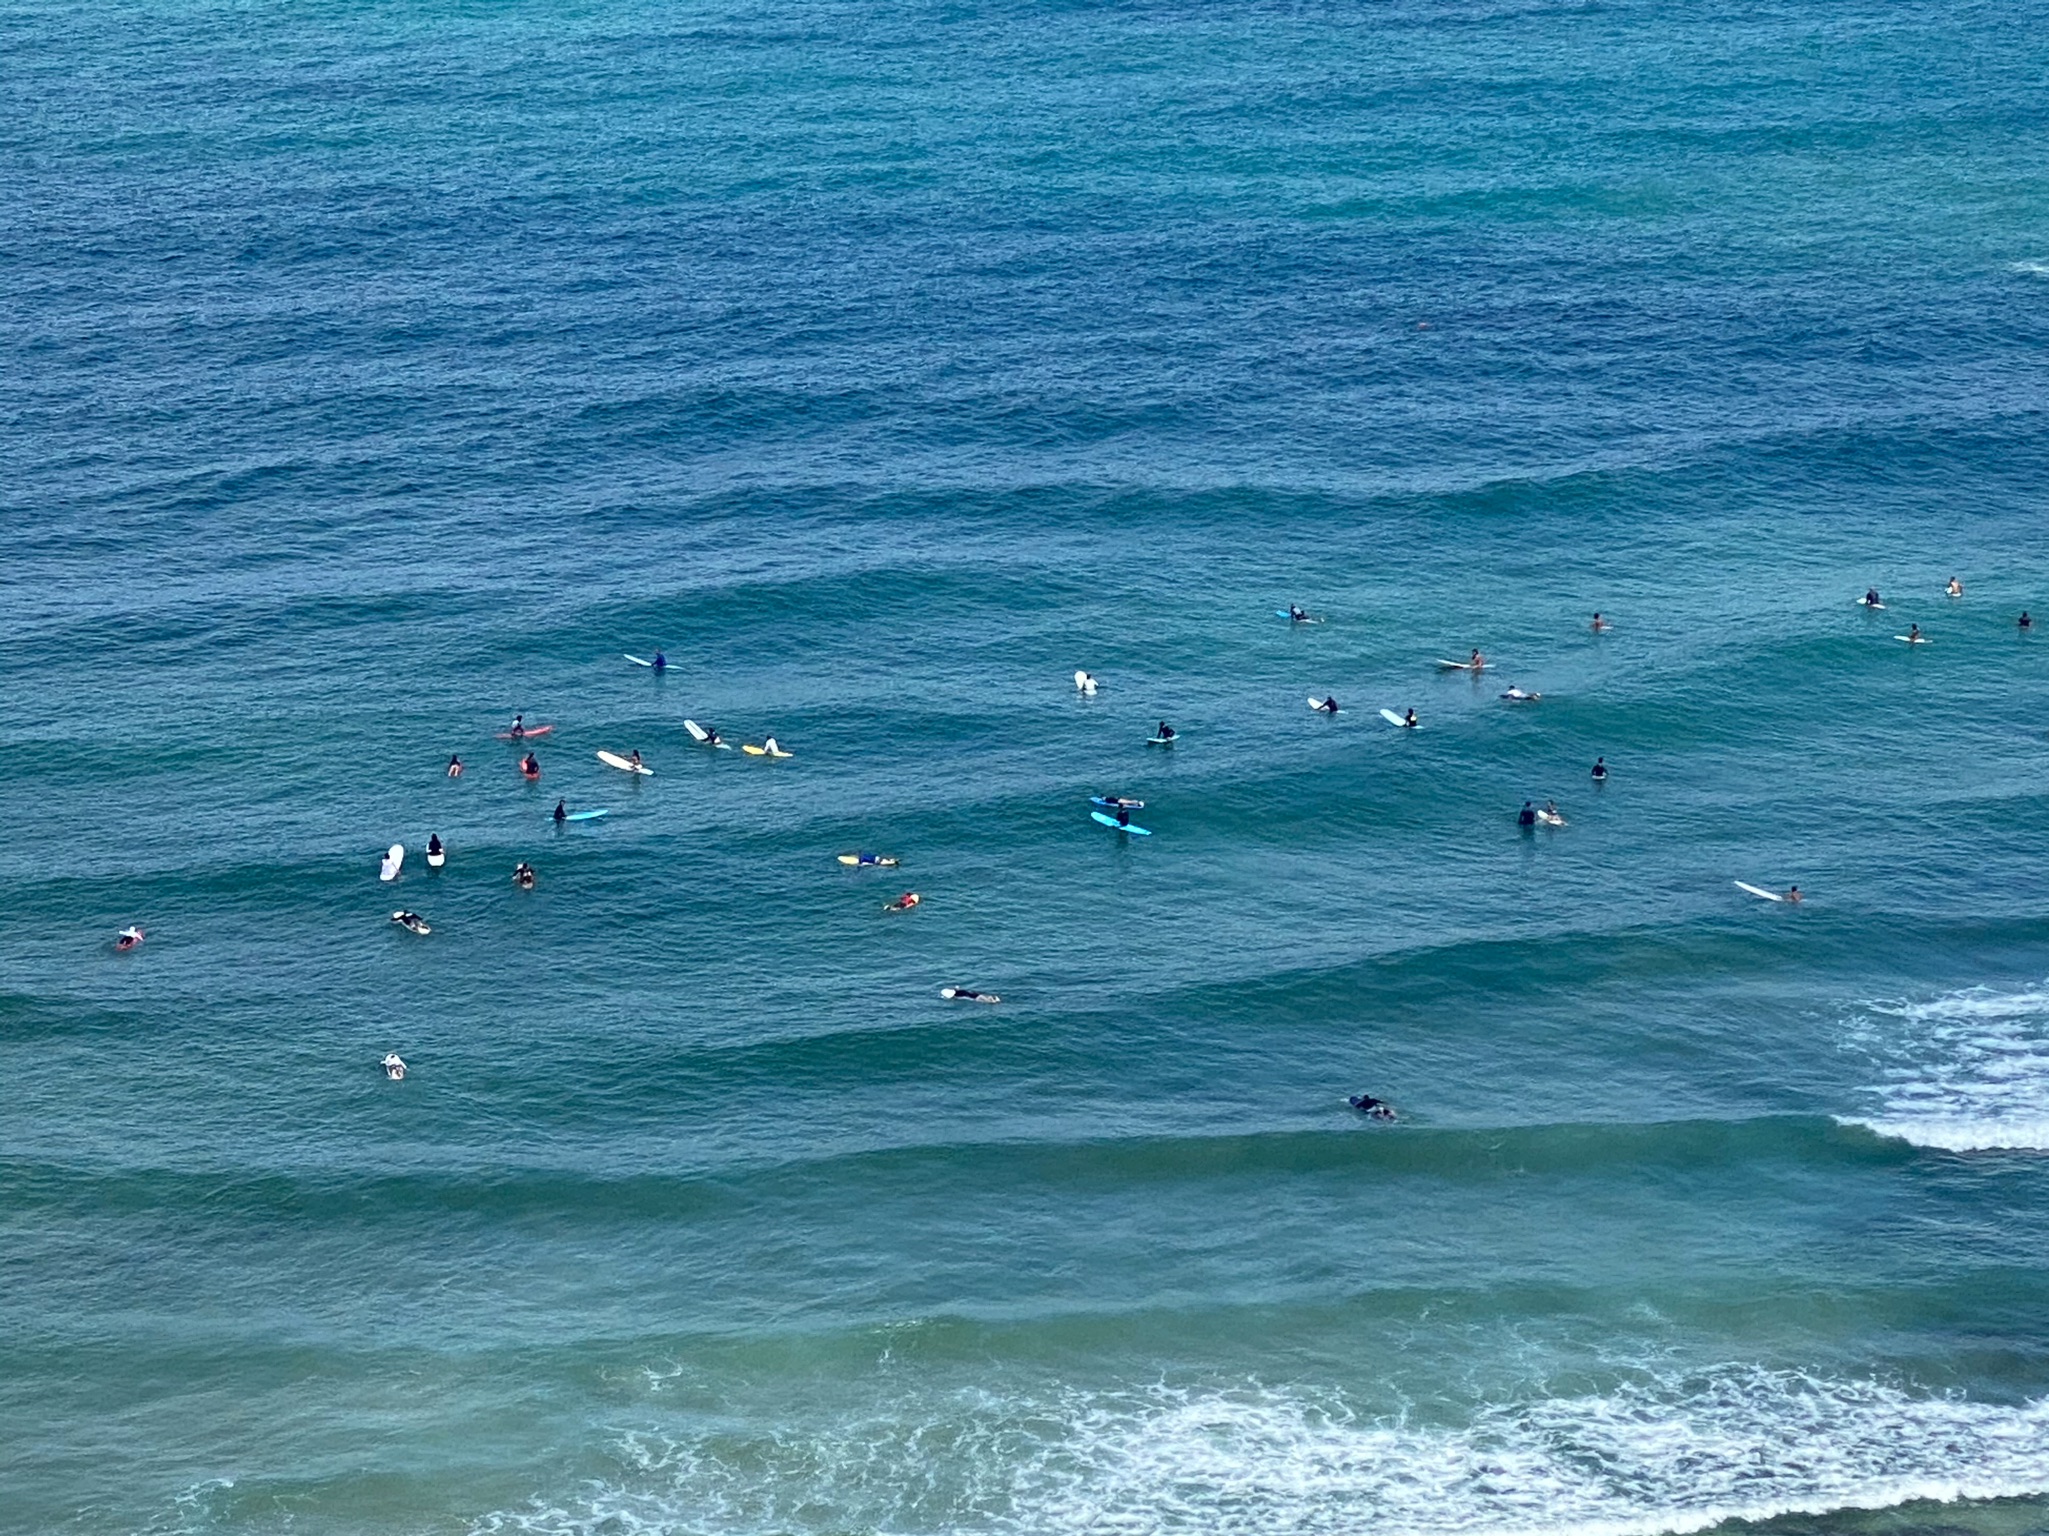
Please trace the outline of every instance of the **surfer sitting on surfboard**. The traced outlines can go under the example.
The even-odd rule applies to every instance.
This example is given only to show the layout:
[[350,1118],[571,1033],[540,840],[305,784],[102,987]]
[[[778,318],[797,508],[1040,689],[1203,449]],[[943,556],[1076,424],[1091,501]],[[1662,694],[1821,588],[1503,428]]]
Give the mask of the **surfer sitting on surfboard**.
[[552,814],[554,821],[559,824],[565,822],[567,818],[566,801],[558,798],[558,802]]
[[1158,726],[1155,739],[1163,743],[1174,741],[1176,733],[1173,727],[1165,721],[1161,721]]
[[537,780],[542,773],[536,757],[530,750],[521,761],[520,770],[523,775],[530,780]]
[[1310,616],[1298,606],[1291,603],[1288,610],[1288,616],[1291,622],[1307,622]]
[[1538,813],[1538,819],[1546,825],[1554,827],[1562,827],[1566,825],[1565,819],[1558,810],[1554,801],[1547,801],[1545,808]]
[[664,652],[658,647],[650,664],[653,669],[659,671],[664,670],[668,664]]
[[1405,716],[1401,723],[1406,728],[1416,729],[1419,725],[1414,708],[1410,707],[1406,711]]
[[1875,609],[1884,607],[1877,589],[1872,586],[1860,601],[1866,607]]
[[1486,663],[1484,656],[1478,648],[1474,648],[1471,652],[1470,658],[1467,665],[1470,670],[1476,673],[1484,670]]
[[1595,632],[1602,632],[1612,627],[1604,618],[1602,614],[1598,611],[1593,614],[1591,628]]
[[1395,1113],[1389,1104],[1371,1095],[1361,1094],[1352,1096],[1348,1100],[1349,1105],[1371,1119],[1382,1121],[1392,1121],[1396,1119]]
[[516,714],[508,730],[508,736],[515,741],[525,737],[525,728],[523,722],[523,714]]
[[446,771],[446,776],[450,778],[459,778],[464,770],[459,755],[451,755]]
[[1592,769],[1591,776],[1595,782],[1603,782],[1607,779],[1608,775],[1604,757],[1597,757],[1596,763]]
[[1319,711],[1334,715],[1339,711],[1339,706],[1334,697],[1327,695],[1325,699],[1319,703],[1313,705],[1312,707]]
[[512,876],[514,883],[524,890],[533,890],[536,879],[535,872],[527,862],[521,860],[515,867]]

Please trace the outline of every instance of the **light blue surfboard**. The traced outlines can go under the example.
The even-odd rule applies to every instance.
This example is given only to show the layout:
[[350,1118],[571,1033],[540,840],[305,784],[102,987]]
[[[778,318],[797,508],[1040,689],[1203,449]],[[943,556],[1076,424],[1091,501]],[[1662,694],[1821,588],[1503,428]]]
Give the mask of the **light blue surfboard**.
[[1152,835],[1148,829],[1135,825],[1120,826],[1115,817],[1100,811],[1095,811],[1090,813],[1093,820],[1110,828],[1136,835]]

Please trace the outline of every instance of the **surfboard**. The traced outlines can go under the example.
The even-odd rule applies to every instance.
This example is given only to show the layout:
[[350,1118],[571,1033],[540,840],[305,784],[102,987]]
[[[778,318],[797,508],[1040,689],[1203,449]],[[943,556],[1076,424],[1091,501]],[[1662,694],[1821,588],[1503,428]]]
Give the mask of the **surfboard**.
[[1095,796],[1091,796],[1090,803],[1095,806],[1105,808],[1113,811],[1121,807],[1135,810],[1144,808],[1145,801],[1137,799],[1123,799]]
[[564,819],[568,822],[579,822],[593,820],[605,817],[610,813],[605,809],[593,809],[568,813]]
[[1882,602],[1870,602],[1861,597],[1854,600],[1857,605],[1874,611],[1882,610],[1887,606]]
[[1309,707],[1313,710],[1329,713],[1334,713],[1335,711],[1326,710],[1323,700],[1311,696],[1307,701]]
[[1927,636],[1916,637],[1907,635],[1896,635],[1892,638],[1905,643],[1917,645],[1931,643]]
[[1095,811],[1090,813],[1093,820],[1112,829],[1137,835],[1151,835],[1150,830],[1136,825],[1120,825],[1115,817],[1100,811]]
[[523,741],[547,735],[555,728],[551,723],[539,726],[524,728],[522,734],[516,736],[509,731],[498,733],[497,739],[508,741]]
[[[707,731],[693,720],[685,719],[683,723],[687,732],[691,735],[694,740],[702,744],[709,744],[710,739]],[[731,743],[720,742],[716,744],[721,748],[730,749]]]
[[951,1000],[956,999],[988,1004],[999,1004],[1001,1000],[996,994],[978,993],[968,997],[959,989],[948,986],[940,989],[939,995],[944,999]]
[[1435,663],[1440,669],[1453,670],[1471,670],[1472,666],[1470,662],[1461,662],[1438,658]]
[[1540,824],[1552,827],[1562,827],[1566,825],[1565,818],[1559,814],[1550,813],[1540,810],[1536,812],[1537,820]]
[[646,668],[652,668],[656,665],[653,660],[639,657],[628,653],[622,653],[628,661],[638,666]]
[[405,854],[404,845],[395,843],[391,845],[380,867],[380,880],[386,882],[396,879],[401,869]]
[[1078,690],[1086,695],[1094,695],[1097,691],[1097,684],[1095,679],[1084,670],[1077,670],[1074,675],[1074,681]]
[[1170,746],[1180,739],[1177,735],[1173,737],[1154,736],[1146,738],[1147,744],[1156,745]]
[[1785,899],[1783,895],[1738,880],[1733,882],[1736,887],[1756,897],[1775,902],[1783,902]]
[[446,855],[445,851],[439,854],[431,852],[426,855],[427,865],[431,868],[440,868],[444,866],[446,861]]
[[597,758],[602,762],[617,769],[645,776],[653,776],[653,770],[643,765],[637,765],[626,758],[608,751],[601,750],[596,753]]
[[1285,610],[1275,610],[1277,616],[1292,622],[1307,623],[1319,623],[1323,622],[1322,618],[1305,614],[1299,618]]
[[1379,712],[1382,718],[1395,726],[1403,728],[1420,728],[1420,724],[1416,727],[1410,727],[1405,717],[1390,709],[1382,708]]
[[894,867],[898,861],[892,861],[888,864],[882,863],[879,858],[868,858],[864,865],[864,857],[860,854],[842,854],[837,856],[837,862],[852,867]]

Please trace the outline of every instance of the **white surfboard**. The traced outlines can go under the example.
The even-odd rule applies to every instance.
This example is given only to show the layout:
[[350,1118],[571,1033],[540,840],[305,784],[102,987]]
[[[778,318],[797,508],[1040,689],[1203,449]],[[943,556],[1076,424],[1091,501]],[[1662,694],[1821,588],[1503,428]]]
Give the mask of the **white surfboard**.
[[1915,645],[1931,643],[1927,636],[1896,635],[1892,637],[1901,642]]
[[1870,610],[1877,611],[1882,610],[1887,606],[1882,602],[1869,602],[1864,598],[1860,597],[1854,600],[1856,605],[1865,607]]
[[[683,723],[686,729],[695,741],[702,743],[708,743],[710,738],[708,732],[691,719],[685,719]],[[719,742],[718,746],[723,749],[730,749],[731,743]]]
[[386,882],[394,881],[399,873],[404,859],[405,851],[403,844],[392,844],[380,866],[380,880]]
[[1732,882],[1736,887],[1759,898],[1775,902],[1783,902],[1786,898],[1781,894],[1760,888],[1739,880]]
[[1310,697],[1307,701],[1309,708],[1316,711],[1328,713],[1333,713],[1325,709],[1323,700],[1315,697]]
[[1440,669],[1453,670],[1471,670],[1472,666],[1470,662],[1464,662],[1454,661],[1438,657],[1436,664]]
[[1097,682],[1086,670],[1077,670],[1074,674],[1074,681],[1078,691],[1087,696],[1094,696],[1097,692]]
[[644,776],[653,776],[653,770],[643,765],[636,765],[628,759],[612,752],[601,750],[596,753],[597,758],[607,765],[623,771],[631,772]]
[[1395,726],[1403,728],[1420,728],[1420,724],[1415,727],[1410,727],[1405,717],[1390,709],[1382,708],[1379,712],[1382,718]]
[[654,665],[652,660],[643,658],[627,653],[622,653],[628,661],[638,666],[650,668]]

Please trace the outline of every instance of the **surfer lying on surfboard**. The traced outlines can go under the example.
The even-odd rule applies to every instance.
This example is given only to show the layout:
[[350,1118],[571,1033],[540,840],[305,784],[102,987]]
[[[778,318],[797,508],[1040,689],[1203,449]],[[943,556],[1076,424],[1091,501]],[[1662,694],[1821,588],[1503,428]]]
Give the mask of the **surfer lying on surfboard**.
[[1000,1003],[1000,997],[994,994],[984,993],[968,988],[946,987],[939,990],[943,999],[995,1004]]
[[1359,1094],[1348,1098],[1348,1104],[1371,1119],[1391,1122],[1397,1118],[1393,1108],[1385,1102],[1371,1095]]
[[138,926],[131,926],[120,931],[114,945],[117,951],[124,952],[137,948],[144,939],[144,930]]
[[920,903],[921,898],[917,892],[906,892],[894,901],[885,905],[884,910],[888,912],[901,912],[913,909]]
[[390,1052],[378,1063],[389,1080],[398,1081],[405,1077],[407,1070],[406,1064],[396,1052]]
[[898,858],[867,852],[858,852],[853,854],[844,854],[837,856],[839,862],[852,867],[897,867],[900,862]]
[[1527,692],[1512,684],[1499,696],[1503,699],[1514,702],[1532,702],[1541,699],[1541,693]]

